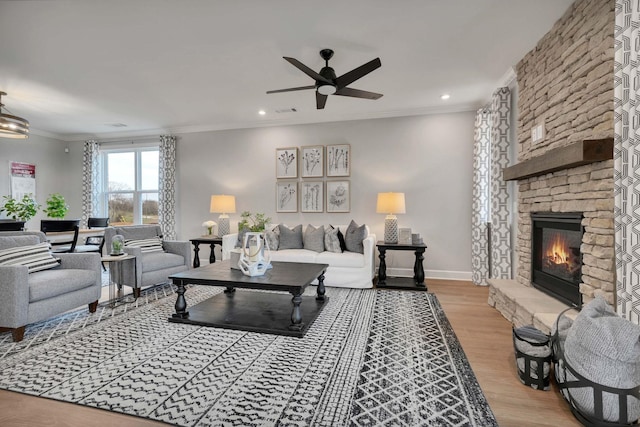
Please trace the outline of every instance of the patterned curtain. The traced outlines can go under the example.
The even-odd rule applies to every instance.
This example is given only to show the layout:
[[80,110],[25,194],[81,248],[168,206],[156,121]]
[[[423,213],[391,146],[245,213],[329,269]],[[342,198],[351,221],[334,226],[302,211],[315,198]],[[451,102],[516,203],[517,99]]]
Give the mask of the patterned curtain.
[[507,86],[496,90],[493,95],[490,107],[479,109],[476,115],[474,138],[474,173],[472,211],[472,282],[477,285],[487,285],[486,278],[511,279],[511,249],[509,215],[509,200],[506,182],[502,178],[502,170],[509,165],[508,155],[509,141],[511,94]]
[[177,138],[174,136],[160,135],[159,160],[159,224],[163,232],[164,238],[168,240],[176,239],[175,220],[175,180],[176,170],[176,142]]
[[491,257],[491,277],[498,279],[511,279],[511,245],[509,217],[509,201],[507,185],[502,176],[503,169],[509,166],[508,152],[509,142],[511,95],[509,88],[503,87],[495,91],[492,98],[491,113],[491,176],[490,180],[491,190],[491,230],[490,235]]
[[640,324],[640,179],[640,148],[638,144],[640,140],[640,114],[637,105],[640,100],[640,75],[638,66],[640,59],[640,35],[638,29],[640,25],[640,0],[617,0],[615,16],[614,106],[614,191],[615,203],[614,210],[615,232],[617,310],[620,315],[636,324]]
[[87,228],[88,218],[99,216],[101,183],[101,164],[100,147],[98,142],[94,140],[88,140],[84,142],[83,161],[82,196],[82,211],[81,226]]
[[490,216],[490,173],[490,112],[488,108],[484,108],[477,111],[476,116],[474,138],[474,160],[472,214],[472,280],[475,285],[487,286],[486,280],[489,276],[489,268],[488,223]]

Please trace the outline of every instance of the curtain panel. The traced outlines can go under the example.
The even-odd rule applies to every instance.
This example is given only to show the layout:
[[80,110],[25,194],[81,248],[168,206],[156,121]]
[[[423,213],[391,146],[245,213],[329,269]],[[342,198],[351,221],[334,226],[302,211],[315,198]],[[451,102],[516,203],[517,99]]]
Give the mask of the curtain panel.
[[640,324],[640,149],[638,145],[640,138],[640,114],[637,106],[640,101],[640,75],[638,66],[640,45],[640,0],[617,0],[615,13],[614,74],[614,207],[617,311],[623,317],[636,324]]
[[82,197],[82,208],[81,227],[86,229],[88,222],[88,217],[99,217],[99,201],[101,185],[101,165],[100,148],[99,143],[95,140],[87,140],[84,144],[83,158]]
[[475,120],[473,161],[474,167],[472,189],[472,252],[471,256],[472,266],[472,280],[475,285],[487,286],[486,280],[489,276],[489,263],[488,228],[488,223],[490,215],[490,135],[490,120],[491,116],[489,108],[484,108],[477,111]]
[[171,240],[176,239],[175,200],[176,162],[176,144],[177,138],[174,136],[160,135],[159,160],[159,217],[158,222],[163,232],[164,239]]
[[504,87],[496,90],[493,94],[490,106],[477,111],[476,115],[474,137],[474,162],[472,202],[472,282],[477,285],[487,285],[486,278],[511,279],[511,249],[509,199],[507,185],[502,176],[502,170],[509,165],[508,151],[509,147],[511,96],[509,88]]

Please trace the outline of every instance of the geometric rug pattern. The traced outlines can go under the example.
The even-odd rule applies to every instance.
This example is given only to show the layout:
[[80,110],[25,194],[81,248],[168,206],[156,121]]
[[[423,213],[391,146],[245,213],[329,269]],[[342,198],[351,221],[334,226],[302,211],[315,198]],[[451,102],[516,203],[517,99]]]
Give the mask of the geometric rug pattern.
[[[111,316],[103,314],[99,320],[44,341],[31,340],[30,347],[8,352],[0,360],[0,388],[148,418],[181,426],[267,426],[271,425],[324,426],[416,425],[435,426],[493,426],[497,424],[455,335],[435,296],[429,293],[388,290],[327,288],[329,300],[304,337],[299,338],[167,322],[167,318],[174,312],[175,293],[118,312]],[[190,286],[185,295],[190,306],[223,291],[218,287]],[[55,328],[55,320],[40,328],[39,336],[47,336],[47,329]]]

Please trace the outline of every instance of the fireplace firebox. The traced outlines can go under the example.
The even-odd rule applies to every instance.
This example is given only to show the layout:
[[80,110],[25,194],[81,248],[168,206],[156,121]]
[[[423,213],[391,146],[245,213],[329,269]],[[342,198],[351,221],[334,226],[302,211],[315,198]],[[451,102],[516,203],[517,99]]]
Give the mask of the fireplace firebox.
[[582,223],[583,213],[532,213],[532,285],[536,288],[571,306],[581,307],[582,301],[579,286],[581,282],[582,256],[580,249],[584,230]]

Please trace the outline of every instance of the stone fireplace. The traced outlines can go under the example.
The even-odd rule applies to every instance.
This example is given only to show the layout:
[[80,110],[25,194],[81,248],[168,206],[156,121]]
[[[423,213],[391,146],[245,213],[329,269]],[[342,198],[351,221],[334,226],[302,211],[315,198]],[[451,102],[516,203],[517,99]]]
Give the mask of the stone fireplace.
[[[517,109],[516,150],[517,156],[503,172],[504,180],[516,182],[517,208],[511,228],[516,237],[514,241],[515,276],[511,279],[490,279],[489,303],[516,325],[533,324],[546,331],[566,305],[584,305],[597,296],[602,296],[611,304],[615,304],[614,209],[613,115],[614,3],[602,0],[581,0],[575,2],[554,26],[516,66],[518,100]],[[581,218],[569,237],[571,250],[580,254],[543,254],[535,241],[536,233],[540,233],[537,215],[565,218],[577,213]],[[551,295],[557,282],[545,281],[550,276],[562,276],[562,284],[572,288],[571,295]],[[547,231],[546,240],[554,240],[553,232]],[[566,267],[568,274],[553,274]],[[546,268],[540,264],[546,255]],[[554,261],[562,261],[563,267],[555,265]],[[531,260],[540,257],[538,265]]]

